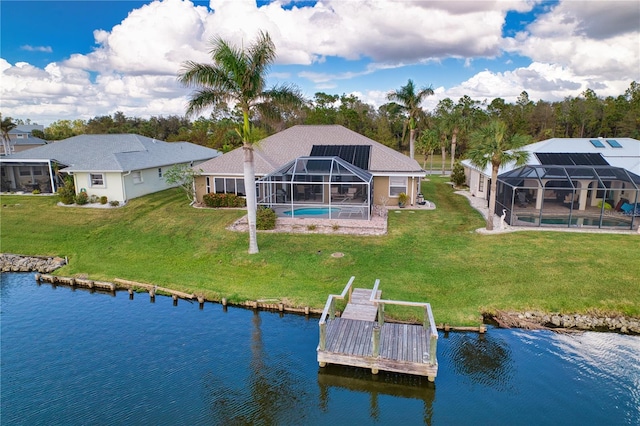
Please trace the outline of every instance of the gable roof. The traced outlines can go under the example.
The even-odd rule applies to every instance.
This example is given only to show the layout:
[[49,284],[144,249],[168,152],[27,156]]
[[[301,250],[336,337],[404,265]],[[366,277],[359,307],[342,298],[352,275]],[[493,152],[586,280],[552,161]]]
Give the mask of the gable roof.
[[[528,151],[530,154],[527,165],[542,165],[537,154],[567,154],[571,153],[586,154],[600,154],[609,165],[616,167],[623,168],[637,175],[640,175],[640,140],[629,138],[553,138],[524,146],[523,150]],[[513,170],[515,167],[514,163],[509,163],[500,168],[499,175],[506,172]],[[463,164],[474,169],[480,170],[468,160],[464,160]],[[605,141],[614,139],[620,147],[615,148]],[[486,176],[491,176],[491,166],[488,165],[483,172]],[[602,144],[595,144],[590,141],[599,140]],[[595,146],[602,145],[602,147]]]
[[48,143],[46,140],[32,136],[31,136],[27,138],[20,138],[12,139],[11,142],[12,145],[19,145],[17,146],[26,145],[44,145]]
[[[254,162],[256,176],[264,176],[299,157],[309,156],[314,146],[327,145],[338,145],[371,146],[368,171],[373,174],[402,173],[425,175],[418,162],[382,144],[339,125],[297,125],[261,140],[254,148]],[[243,148],[238,148],[234,150],[199,165],[198,169],[205,175],[243,175]]]
[[44,125],[29,125],[19,124],[11,130],[9,131],[9,135],[26,134],[30,134],[35,130],[39,130],[43,132],[44,132]]
[[169,143],[134,134],[100,134],[96,135],[80,135],[8,156],[7,159],[29,159],[54,160],[69,167],[62,170],[69,172],[89,171],[116,172],[123,172],[148,168],[164,166],[195,161],[203,161],[220,155],[219,151],[190,143],[186,142]]

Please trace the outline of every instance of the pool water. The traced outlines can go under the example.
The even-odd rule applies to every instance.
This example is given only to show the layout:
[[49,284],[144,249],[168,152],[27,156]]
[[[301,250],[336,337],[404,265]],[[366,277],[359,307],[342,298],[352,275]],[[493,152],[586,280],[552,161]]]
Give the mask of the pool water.
[[285,215],[290,216],[314,216],[329,215],[331,212],[331,216],[340,212],[340,208],[316,207],[312,208],[302,208],[294,209],[293,211],[289,210],[284,212]]
[[[581,218],[571,217],[571,226],[592,226],[596,227],[600,226],[600,222],[598,218]],[[543,217],[541,220],[541,225],[562,225],[569,226],[569,217]],[[631,225],[628,221],[609,218],[602,220],[602,227],[619,227],[630,228]],[[531,223],[536,225],[540,225],[540,217],[527,216],[523,217],[519,216],[518,219],[519,221]]]

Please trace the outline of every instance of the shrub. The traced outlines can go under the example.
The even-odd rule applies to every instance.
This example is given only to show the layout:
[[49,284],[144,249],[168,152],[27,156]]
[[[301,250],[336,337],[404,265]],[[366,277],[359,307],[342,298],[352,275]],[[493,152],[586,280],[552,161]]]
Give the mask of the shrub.
[[99,199],[100,198],[96,195],[91,195],[89,198],[89,202],[92,203],[98,203]]
[[333,224],[332,227],[333,231],[338,231],[340,228],[341,227],[337,224]]
[[256,228],[259,230],[270,230],[275,229],[276,223],[276,214],[273,209],[262,206],[258,208],[256,216]]
[[38,189],[34,189],[32,192],[32,194],[37,195],[41,193],[42,192]]
[[100,199],[100,204],[104,205],[107,204],[108,199],[107,198],[106,196],[101,196]]
[[64,185],[58,188],[57,193],[61,202],[66,205],[73,204],[75,200],[75,187],[73,182],[73,178],[71,176],[67,176],[64,180]]
[[89,198],[87,193],[85,192],[81,192],[77,194],[74,199],[76,204],[80,205],[84,205],[88,203],[89,202]]
[[203,201],[206,206],[215,208],[224,207],[246,207],[246,200],[242,197],[238,196],[234,194],[222,194],[211,193],[203,195]]
[[451,182],[457,187],[463,186],[466,180],[466,179],[464,171],[464,167],[458,162],[456,162],[453,168],[451,176]]
[[408,201],[409,200],[409,196],[404,192],[401,192],[398,196],[398,204],[400,207],[404,207]]
[[311,225],[307,225],[307,230],[311,231],[315,231],[317,228],[318,227],[314,224],[309,224]]
[[120,204],[118,200],[113,200],[109,202],[109,205],[113,207],[116,207],[120,205],[118,204]]

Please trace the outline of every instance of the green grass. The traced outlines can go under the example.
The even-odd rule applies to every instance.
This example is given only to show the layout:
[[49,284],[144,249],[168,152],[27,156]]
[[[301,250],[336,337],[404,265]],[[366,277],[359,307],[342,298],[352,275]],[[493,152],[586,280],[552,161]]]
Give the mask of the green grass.
[[[248,255],[248,234],[227,231],[226,227],[245,212],[240,210],[208,210],[189,207],[183,194],[177,190],[170,190],[130,201],[125,207],[114,209],[60,208],[55,197],[29,196],[1,196],[0,225],[1,250],[7,253],[68,256],[69,264],[55,273],[66,276],[85,275],[98,280],[126,279],[150,283],[216,298],[226,297],[231,301],[279,299],[293,306],[323,307],[328,294],[340,292],[350,276],[355,275],[357,286],[370,288],[379,277],[384,298],[431,302],[436,322],[458,325],[478,324],[482,312],[498,310],[536,310],[572,313],[617,313],[640,318],[640,238],[636,235],[588,234],[549,232],[527,232],[492,235],[476,234],[474,230],[485,225],[480,214],[471,208],[465,198],[454,194],[443,178],[434,178],[423,186],[424,197],[436,203],[437,210],[404,211],[389,214],[388,234],[384,236],[361,236],[258,233],[259,255]],[[389,313],[403,319],[418,317],[421,313],[389,308]],[[330,257],[336,251],[346,253],[342,258]]]

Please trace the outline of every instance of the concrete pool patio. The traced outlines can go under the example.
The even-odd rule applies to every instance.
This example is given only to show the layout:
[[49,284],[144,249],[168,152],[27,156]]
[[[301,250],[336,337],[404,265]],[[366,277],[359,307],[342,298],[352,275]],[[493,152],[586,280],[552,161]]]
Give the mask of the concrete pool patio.
[[[382,213],[374,212],[370,220],[317,218],[313,217],[297,218],[277,217],[275,230],[259,231],[261,232],[342,234],[359,235],[383,235],[387,233],[387,214],[413,213],[417,210],[435,210],[437,205],[427,200],[425,205],[415,205],[402,208],[388,207]],[[494,214],[494,229],[490,231],[484,227],[476,229],[476,233],[491,235],[524,231],[540,231],[613,234],[640,235],[640,226],[633,230],[605,229],[582,227],[563,227],[513,226],[505,224],[501,227],[501,218]],[[486,221],[488,210],[485,200],[472,196],[469,191],[459,190],[454,193],[467,198],[471,206],[480,213]],[[242,232],[246,232],[248,228],[246,216],[243,216],[226,229]]]
[[[428,201],[423,205],[407,206],[403,208],[392,208],[386,207],[381,210],[378,206],[374,206],[374,213],[372,213],[371,220],[365,220],[345,218],[325,218],[307,217],[301,218],[277,217],[275,229],[259,232],[308,233],[337,234],[364,235],[383,235],[387,233],[387,218],[388,214],[395,214],[404,212],[413,214],[415,210],[434,210],[436,207],[434,203]],[[248,231],[247,217],[243,216],[227,228],[231,230],[243,232]]]

